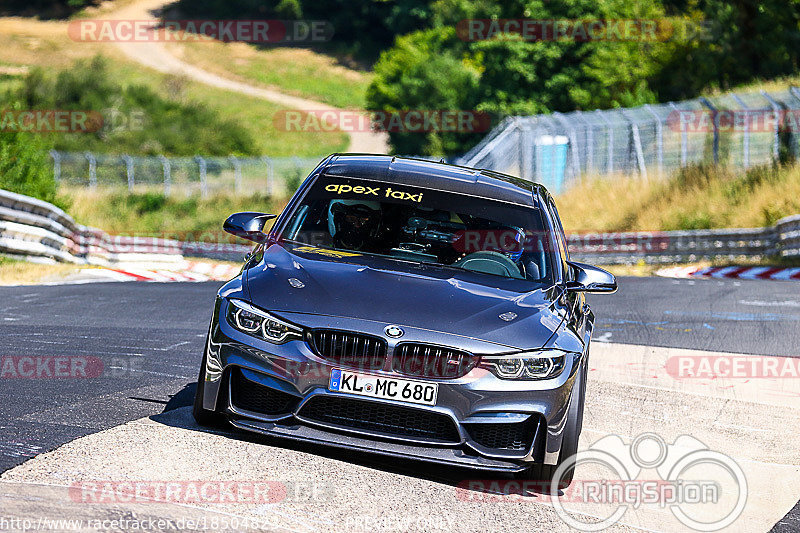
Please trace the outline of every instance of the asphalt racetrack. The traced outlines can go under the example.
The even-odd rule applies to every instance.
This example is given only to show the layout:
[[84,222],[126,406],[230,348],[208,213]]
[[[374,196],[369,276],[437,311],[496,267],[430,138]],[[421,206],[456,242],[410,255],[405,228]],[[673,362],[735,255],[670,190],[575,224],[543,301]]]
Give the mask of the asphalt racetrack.
[[[37,516],[44,508],[77,515],[88,511],[57,491],[74,483],[100,479],[128,480],[179,479],[235,479],[272,478],[305,486],[322,480],[332,484],[322,507],[299,498],[272,505],[145,506],[137,514],[176,517],[199,512],[267,520],[248,524],[254,529],[301,531],[355,530],[374,531],[401,525],[410,529],[479,531],[524,529],[529,531],[562,530],[565,526],[542,495],[511,501],[474,501],[459,488],[464,479],[487,478],[490,474],[439,468],[266,439],[231,431],[209,432],[194,426],[189,410],[214,295],[220,283],[103,283],[79,285],[0,287],[0,355],[3,359],[0,399],[0,471],[2,475],[0,502],[18,516]],[[786,515],[800,496],[800,446],[797,442],[800,380],[750,380],[734,384],[694,380],[678,382],[665,375],[651,375],[674,355],[719,352],[796,358],[800,353],[800,285],[796,282],[622,278],[618,293],[589,298],[597,318],[581,448],[613,433],[628,441],[645,432],[659,433],[667,442],[688,433],[712,448],[736,458],[748,478],[748,507],[731,530],[799,531],[798,508]],[[611,531],[681,531],[669,511],[630,510]],[[55,491],[42,507],[23,503],[47,491]],[[23,357],[35,358],[34,376],[16,375],[32,369],[20,364]],[[91,513],[120,513],[120,508],[92,508]],[[399,521],[416,515],[429,521]]]

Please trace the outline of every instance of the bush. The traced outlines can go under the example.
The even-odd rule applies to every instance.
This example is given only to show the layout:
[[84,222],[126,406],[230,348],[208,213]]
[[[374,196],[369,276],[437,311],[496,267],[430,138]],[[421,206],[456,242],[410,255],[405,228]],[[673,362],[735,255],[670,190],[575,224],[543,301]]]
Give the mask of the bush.
[[57,205],[63,208],[68,207],[66,199],[57,196],[57,189],[52,170],[52,164],[48,155],[49,145],[41,135],[23,132],[5,132],[0,132],[0,189],[6,190],[34,197]]
[[43,18],[63,18],[73,14],[77,11],[85,7],[98,4],[100,0],[4,0],[0,8],[0,16],[37,16]]
[[235,121],[222,118],[215,112],[196,103],[164,98],[147,86],[139,85],[123,86],[113,78],[106,60],[100,55],[89,61],[79,61],[71,68],[60,72],[55,76],[48,76],[42,69],[34,69],[24,78],[22,86],[12,97],[21,100],[27,108],[94,111],[103,115],[103,126],[96,132],[62,133],[52,139],[56,149],[68,151],[110,151],[137,154],[193,155],[199,153],[210,155],[252,155],[257,151],[253,138]]

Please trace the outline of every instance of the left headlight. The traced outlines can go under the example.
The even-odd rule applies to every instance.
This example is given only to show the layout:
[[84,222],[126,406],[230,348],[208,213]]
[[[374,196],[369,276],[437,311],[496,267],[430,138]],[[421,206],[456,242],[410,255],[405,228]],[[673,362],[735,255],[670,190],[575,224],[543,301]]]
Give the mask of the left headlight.
[[492,371],[496,376],[502,379],[525,380],[537,380],[554,378],[561,374],[566,366],[568,357],[572,357],[573,353],[550,349],[552,350],[545,350],[529,351],[499,356],[482,356],[480,366]]
[[301,328],[280,319],[241,300],[231,299],[229,303],[227,315],[229,324],[238,330],[249,335],[277,344],[282,344],[291,340],[302,338],[303,332]]

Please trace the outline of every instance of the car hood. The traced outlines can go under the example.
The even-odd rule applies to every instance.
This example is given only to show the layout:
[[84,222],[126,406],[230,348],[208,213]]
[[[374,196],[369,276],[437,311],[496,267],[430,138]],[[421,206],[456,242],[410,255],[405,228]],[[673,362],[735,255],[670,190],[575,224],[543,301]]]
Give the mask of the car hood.
[[519,349],[531,349],[543,346],[564,319],[566,313],[554,299],[554,289],[529,289],[536,286],[524,281],[490,277],[482,274],[373,256],[352,254],[342,257],[340,252],[304,246],[300,247],[284,244],[273,244],[264,251],[263,260],[247,271],[247,290],[254,305],[277,314],[289,312],[354,318],[408,326],[475,338]]

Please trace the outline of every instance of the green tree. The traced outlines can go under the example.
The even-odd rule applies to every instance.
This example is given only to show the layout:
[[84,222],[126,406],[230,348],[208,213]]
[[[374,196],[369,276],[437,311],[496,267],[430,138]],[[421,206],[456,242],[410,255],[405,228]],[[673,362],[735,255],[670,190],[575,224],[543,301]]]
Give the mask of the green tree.
[[[442,28],[412,33],[399,38],[393,48],[383,53],[375,66],[375,81],[368,89],[367,95],[368,109],[372,111],[437,110],[470,110],[475,108],[478,73],[466,58],[459,58],[453,50],[458,50],[454,28]],[[394,153],[418,155],[450,153],[456,151],[466,143],[475,143],[482,134],[454,131],[390,131],[389,135]]]

